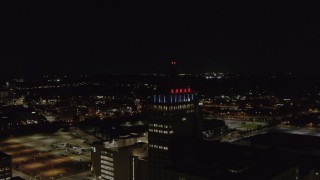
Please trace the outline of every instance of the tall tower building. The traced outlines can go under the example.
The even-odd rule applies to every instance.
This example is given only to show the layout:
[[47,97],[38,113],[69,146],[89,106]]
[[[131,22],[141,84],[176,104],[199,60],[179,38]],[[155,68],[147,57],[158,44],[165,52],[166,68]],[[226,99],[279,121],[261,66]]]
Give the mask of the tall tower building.
[[181,81],[177,75],[177,64],[174,60],[170,62],[169,75],[167,84],[154,95],[151,97],[149,107],[149,120],[148,118],[149,126],[148,132],[149,154],[149,179],[157,180],[158,179],[166,179],[166,176],[161,169],[171,164],[174,160],[174,159],[179,157],[179,151],[183,151],[183,149],[178,149],[175,145],[182,140],[192,139],[197,137],[197,131],[198,127],[197,118],[197,100],[194,92],[191,87]]

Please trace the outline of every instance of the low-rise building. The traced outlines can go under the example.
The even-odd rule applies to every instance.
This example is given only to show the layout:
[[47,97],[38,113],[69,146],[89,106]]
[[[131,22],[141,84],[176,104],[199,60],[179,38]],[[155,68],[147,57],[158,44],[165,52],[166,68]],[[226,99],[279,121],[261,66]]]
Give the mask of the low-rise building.
[[133,180],[137,179],[142,180],[147,180],[148,174],[148,165],[146,160],[147,152],[147,144],[141,138],[133,137],[127,137],[125,138],[118,139],[111,142],[99,143],[93,145],[92,150],[92,172],[96,177],[96,179],[115,180]]

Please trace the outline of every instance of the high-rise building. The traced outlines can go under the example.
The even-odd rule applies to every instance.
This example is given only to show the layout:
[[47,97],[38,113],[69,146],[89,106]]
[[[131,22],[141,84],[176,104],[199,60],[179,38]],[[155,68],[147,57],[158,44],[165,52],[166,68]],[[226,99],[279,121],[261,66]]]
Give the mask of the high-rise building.
[[0,180],[10,180],[12,176],[11,160],[11,156],[8,155],[2,152],[0,152]]
[[167,84],[154,95],[151,97],[149,107],[149,116],[148,123],[149,127],[148,131],[149,155],[149,179],[166,179],[165,175],[161,169],[170,165],[174,159],[179,157],[179,151],[183,151],[183,149],[175,148],[176,142],[197,137],[199,126],[197,119],[197,99],[195,93],[189,86],[179,79],[177,72],[177,64],[174,60],[170,62],[169,75]]

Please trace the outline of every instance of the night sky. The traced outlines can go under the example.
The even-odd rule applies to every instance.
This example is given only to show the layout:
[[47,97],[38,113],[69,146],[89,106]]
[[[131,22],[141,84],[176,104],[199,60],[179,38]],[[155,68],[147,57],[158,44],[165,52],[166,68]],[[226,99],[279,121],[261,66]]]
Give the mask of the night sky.
[[289,72],[296,71],[300,72],[317,71],[320,58],[320,30],[319,1],[246,1],[230,1],[226,0],[205,2],[188,0],[177,2],[151,1],[87,0],[44,1],[10,0],[0,0],[1,35],[0,42],[0,72],[2,76],[10,74],[51,74],[56,73],[75,74],[116,72],[123,73],[152,73],[165,72],[167,63],[171,58],[175,58],[178,62],[182,72],[207,72],[211,71],[234,72]]

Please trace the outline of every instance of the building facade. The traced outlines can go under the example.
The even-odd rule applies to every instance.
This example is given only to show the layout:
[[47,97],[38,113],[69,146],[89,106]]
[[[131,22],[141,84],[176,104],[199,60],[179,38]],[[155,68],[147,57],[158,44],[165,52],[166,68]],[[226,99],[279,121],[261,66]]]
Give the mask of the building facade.
[[[96,175],[96,179],[111,180],[135,180],[137,179],[142,180],[146,180],[148,171],[143,167],[147,167],[144,159],[147,155],[147,144],[142,140],[138,138],[126,138],[122,139],[118,139],[111,142],[107,142],[102,145],[98,144],[93,147],[92,154],[92,172]],[[145,171],[141,171],[141,169],[145,169]]]
[[192,89],[188,86],[179,82],[176,73],[176,61],[170,61],[170,74],[166,88],[151,97],[149,107],[148,132],[149,154],[149,179],[166,179],[165,173],[163,173],[162,168],[170,165],[174,159],[179,157],[179,150],[184,150],[175,147],[177,141],[184,140],[191,138],[197,137],[198,129],[200,128],[197,119],[197,100],[196,95]]

